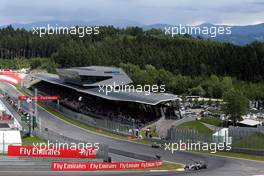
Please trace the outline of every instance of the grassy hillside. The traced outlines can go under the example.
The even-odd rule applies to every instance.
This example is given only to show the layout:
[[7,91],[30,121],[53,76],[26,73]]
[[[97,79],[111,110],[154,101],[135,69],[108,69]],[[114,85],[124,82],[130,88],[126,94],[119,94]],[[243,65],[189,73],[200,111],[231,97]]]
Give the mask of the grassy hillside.
[[204,125],[199,121],[195,120],[197,121],[194,121],[186,122],[180,125],[179,127],[183,128],[194,129],[198,131],[198,133],[208,134],[212,134],[213,132],[213,131]]

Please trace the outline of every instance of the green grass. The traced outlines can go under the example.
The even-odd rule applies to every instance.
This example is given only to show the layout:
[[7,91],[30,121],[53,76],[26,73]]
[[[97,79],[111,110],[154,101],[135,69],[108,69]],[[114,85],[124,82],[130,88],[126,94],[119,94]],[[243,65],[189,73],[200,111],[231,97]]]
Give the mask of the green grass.
[[[150,127],[150,130],[152,137],[159,137],[159,135],[156,129],[156,125],[154,125]],[[145,130],[141,130],[140,133],[144,139],[145,136],[145,132],[147,132]]]
[[24,136],[23,138],[22,136],[22,145],[25,146],[32,146],[34,142],[35,144],[38,143],[46,143],[46,141],[40,138],[35,136],[33,137],[28,136]]
[[210,117],[206,116],[207,117],[203,117],[198,121],[205,123],[216,126],[220,127],[221,125],[222,127],[222,121],[219,119],[214,117]]
[[21,87],[21,86],[22,85],[18,84],[13,85],[18,89],[22,88]]
[[137,169],[122,169],[122,171],[139,171],[154,170],[167,170],[171,171],[175,170],[173,171],[180,169],[179,171],[183,171],[184,167],[184,166],[185,165],[176,163],[170,162],[163,162],[161,166],[157,168],[149,168],[141,169],[143,168]]
[[153,137],[159,137],[156,127],[157,126],[152,126],[151,129],[151,133]]
[[163,162],[161,166],[157,168],[153,168],[137,169],[125,169],[121,171],[139,171],[154,170],[168,170],[173,171],[171,170],[176,170],[180,169],[183,170],[184,166],[185,165],[181,164],[170,162]]
[[238,142],[233,144],[233,147],[247,148],[250,149],[260,149],[264,150],[264,134],[258,133],[254,133],[250,135],[243,138]]
[[213,134],[213,131],[200,122],[201,121],[196,120],[194,121],[186,122],[178,126],[178,127],[183,128],[190,129],[194,129],[198,131],[198,133],[207,134]]
[[152,170],[173,170],[180,169],[184,167],[184,165],[175,163],[167,162],[162,162],[164,163],[160,166],[162,167],[151,169]]

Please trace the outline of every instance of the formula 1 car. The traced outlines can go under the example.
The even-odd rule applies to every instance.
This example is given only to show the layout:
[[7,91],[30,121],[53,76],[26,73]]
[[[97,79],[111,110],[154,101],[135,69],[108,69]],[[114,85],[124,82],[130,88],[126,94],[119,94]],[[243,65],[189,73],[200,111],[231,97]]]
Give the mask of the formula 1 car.
[[154,148],[161,148],[162,146],[162,144],[155,142],[151,144],[151,147]]
[[196,162],[198,161],[194,161],[193,163],[185,165],[184,170],[195,170],[206,169],[207,168],[207,164],[206,164],[202,161]]

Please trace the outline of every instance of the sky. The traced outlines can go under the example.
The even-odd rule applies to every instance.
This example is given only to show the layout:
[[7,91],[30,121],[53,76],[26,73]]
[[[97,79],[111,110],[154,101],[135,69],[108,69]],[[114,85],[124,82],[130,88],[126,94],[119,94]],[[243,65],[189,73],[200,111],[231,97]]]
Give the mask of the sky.
[[246,25],[264,23],[264,0],[41,0],[0,0],[0,25],[3,25],[17,23],[27,23],[54,20],[69,21],[87,21],[104,20],[108,21],[115,20],[125,20],[132,21],[147,25],[152,24],[169,24],[173,25],[182,24],[188,25],[186,24],[194,25],[204,23],[206,22],[216,24],[239,25]]

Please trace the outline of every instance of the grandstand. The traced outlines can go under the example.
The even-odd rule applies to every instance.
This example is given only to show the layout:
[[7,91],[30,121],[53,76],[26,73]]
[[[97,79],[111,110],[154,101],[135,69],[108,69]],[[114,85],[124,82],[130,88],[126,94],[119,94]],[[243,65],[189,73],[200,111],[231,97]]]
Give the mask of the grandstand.
[[132,83],[132,81],[122,69],[114,67],[92,66],[87,67],[78,67],[63,69],[57,69],[58,75],[52,74],[35,74],[31,76],[39,81],[32,85],[31,88],[37,88],[40,94],[61,96],[60,104],[74,111],[97,118],[104,118],[121,123],[135,125],[140,128],[153,121],[155,121],[162,117],[177,118],[176,113],[177,108],[174,103],[178,98],[177,96],[165,93],[151,93],[147,95],[143,92],[133,92],[127,91],[115,92],[111,92],[106,95],[104,91],[100,91],[100,86],[105,85],[111,86],[118,85],[127,85]]

